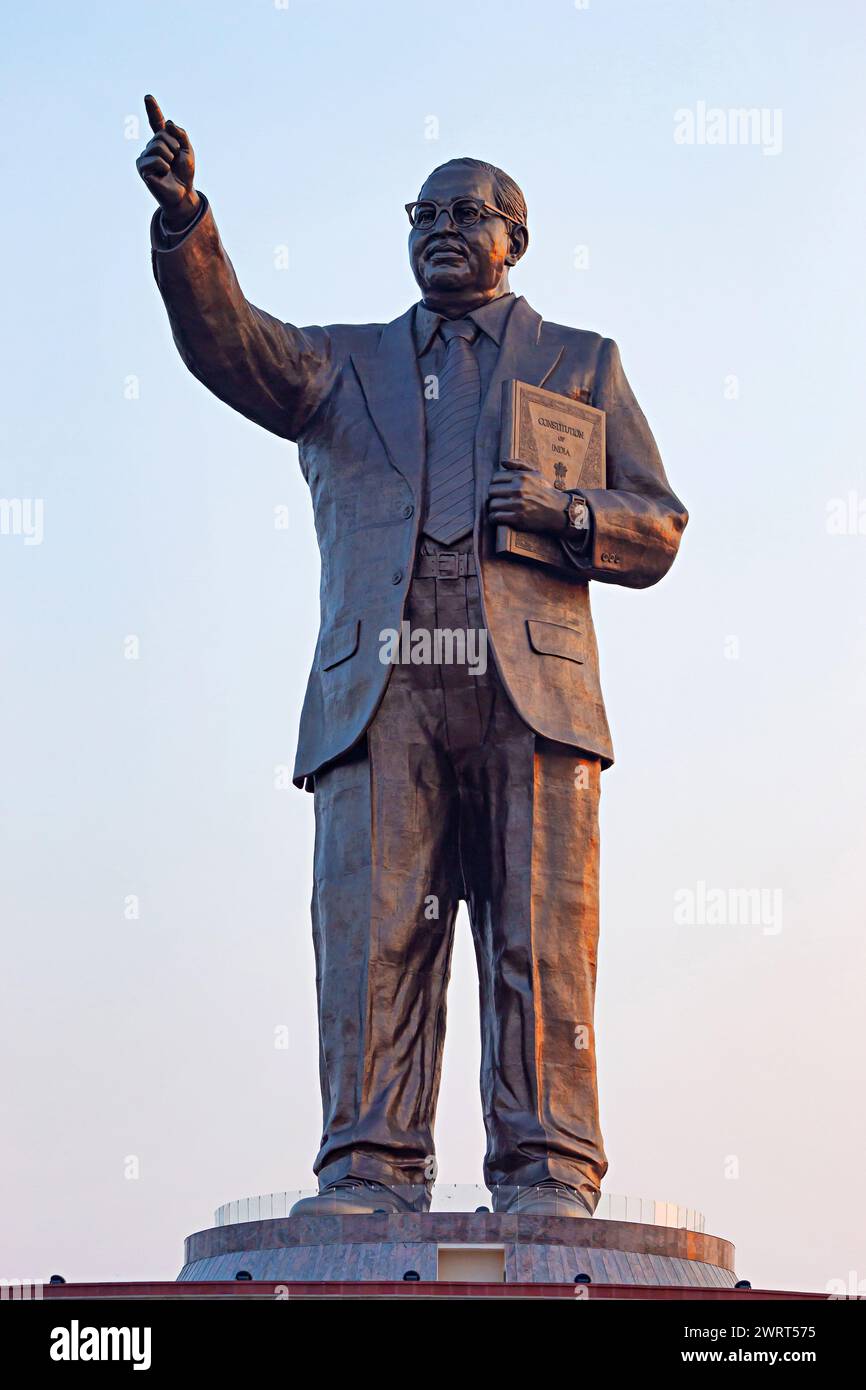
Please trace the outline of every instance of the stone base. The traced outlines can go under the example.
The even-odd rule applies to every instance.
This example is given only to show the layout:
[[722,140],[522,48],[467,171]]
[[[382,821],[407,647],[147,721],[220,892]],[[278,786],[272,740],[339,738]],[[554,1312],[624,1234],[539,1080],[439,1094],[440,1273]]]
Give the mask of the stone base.
[[392,1215],[283,1217],[216,1226],[193,1234],[185,1241],[185,1261],[179,1281],[233,1280],[243,1270],[254,1280],[287,1281],[400,1281],[410,1271],[422,1281],[451,1281],[573,1284],[577,1275],[588,1275],[593,1284],[605,1284],[730,1289],[736,1282],[733,1244],[698,1231],[625,1221],[478,1213],[436,1212]]

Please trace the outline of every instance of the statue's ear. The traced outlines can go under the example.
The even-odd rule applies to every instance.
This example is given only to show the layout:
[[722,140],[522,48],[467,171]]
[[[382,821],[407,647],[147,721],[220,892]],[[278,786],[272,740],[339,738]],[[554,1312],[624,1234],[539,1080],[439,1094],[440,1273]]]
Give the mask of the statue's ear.
[[529,243],[529,235],[527,227],[523,224],[512,227],[509,239],[509,252],[505,259],[508,266],[516,265],[525,253]]

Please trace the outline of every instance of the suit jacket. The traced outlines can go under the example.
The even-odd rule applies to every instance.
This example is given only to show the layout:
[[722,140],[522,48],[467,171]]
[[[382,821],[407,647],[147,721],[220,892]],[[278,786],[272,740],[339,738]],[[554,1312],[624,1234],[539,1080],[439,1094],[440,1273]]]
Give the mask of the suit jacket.
[[[187,236],[167,240],[155,217],[152,233],[154,271],[180,355],[193,374],[219,398],[259,425],[298,444],[302,471],[310,489],[321,556],[321,626],[303,708],[294,775],[299,785],[362,738],[381,700],[391,668],[379,659],[382,629],[399,629],[413,570],[424,498],[425,426],[423,397],[412,330],[414,306],[391,323],[297,328],[263,312],[245,300],[209,209],[207,205]],[[590,608],[589,579],[639,588],[658,582],[673,562],[688,513],[669,487],[653,436],[624,375],[616,344],[596,334],[546,322],[519,296],[513,306],[482,407],[476,437],[477,516],[474,539],[489,644],[502,681],[519,715],[539,734],[612,762],[613,753],[600,685],[597,649]],[[484,503],[499,454],[501,383],[512,377],[591,403],[607,414],[607,489],[586,491],[592,516],[592,542],[569,574],[496,555]]]

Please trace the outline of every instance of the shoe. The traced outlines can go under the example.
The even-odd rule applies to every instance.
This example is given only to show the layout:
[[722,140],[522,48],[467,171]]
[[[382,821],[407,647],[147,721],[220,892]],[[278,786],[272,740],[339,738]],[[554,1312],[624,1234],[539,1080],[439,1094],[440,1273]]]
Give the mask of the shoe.
[[493,1194],[493,1208],[496,1213],[583,1218],[591,1218],[593,1214],[576,1189],[552,1180],[546,1180],[533,1185],[496,1188]]
[[369,1215],[383,1213],[389,1214],[414,1212],[418,1209],[387,1185],[373,1181],[347,1178],[328,1184],[316,1194],[302,1198],[292,1206],[290,1215]]

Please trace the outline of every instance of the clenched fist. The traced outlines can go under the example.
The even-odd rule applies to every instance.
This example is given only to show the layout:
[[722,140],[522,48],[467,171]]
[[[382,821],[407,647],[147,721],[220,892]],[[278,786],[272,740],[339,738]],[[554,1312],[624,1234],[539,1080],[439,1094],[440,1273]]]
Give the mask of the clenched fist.
[[137,161],[137,169],[142,179],[162,209],[163,220],[171,230],[180,230],[192,220],[201,201],[193,186],[195,166],[194,154],[187,133],[172,121],[166,121],[155,98],[148,94],[144,99],[148,120],[154,134]]

